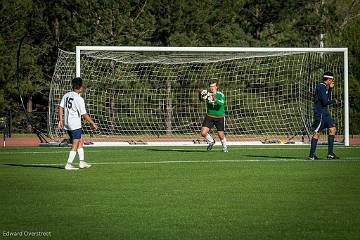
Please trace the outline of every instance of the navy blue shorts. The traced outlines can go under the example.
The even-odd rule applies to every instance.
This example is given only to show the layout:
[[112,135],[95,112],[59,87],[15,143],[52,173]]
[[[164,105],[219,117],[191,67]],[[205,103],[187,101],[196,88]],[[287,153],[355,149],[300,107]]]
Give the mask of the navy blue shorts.
[[70,138],[70,140],[72,143],[74,139],[81,139],[82,131],[81,127],[80,129],[72,130],[67,130],[67,132]]
[[329,129],[330,128],[335,127],[335,124],[333,119],[328,115],[320,115],[315,117],[314,121],[312,125],[312,130],[316,132],[320,132],[325,129]]

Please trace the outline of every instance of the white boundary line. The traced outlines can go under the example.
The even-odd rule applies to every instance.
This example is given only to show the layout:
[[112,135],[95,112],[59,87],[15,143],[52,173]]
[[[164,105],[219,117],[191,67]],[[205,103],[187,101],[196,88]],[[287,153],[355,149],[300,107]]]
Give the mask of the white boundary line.
[[[186,160],[164,161],[143,161],[135,162],[137,161],[119,162],[110,162],[96,163],[92,163],[95,165],[111,165],[132,164],[162,164],[183,163],[232,163],[253,162],[315,162],[319,161],[324,162],[345,162],[345,159],[341,160],[317,160],[315,161],[303,159],[297,159],[293,158],[295,159],[267,159],[269,160],[261,159],[246,159],[240,160],[242,159],[235,160],[237,159],[223,160]],[[354,161],[360,161],[360,159],[356,160],[351,160],[347,159],[347,162]]]
[[[307,162],[311,163],[318,162],[341,162],[345,163],[356,162],[360,162],[360,158],[346,158],[338,160],[313,160],[299,159],[292,158],[288,159],[267,159],[269,160],[261,159],[240,159],[218,160],[190,160],[158,161],[133,161],[119,162],[105,162],[89,163],[95,165],[122,165],[143,164],[166,164],[189,163],[233,163],[256,162]],[[35,166],[64,166],[66,163],[15,163],[20,165]]]

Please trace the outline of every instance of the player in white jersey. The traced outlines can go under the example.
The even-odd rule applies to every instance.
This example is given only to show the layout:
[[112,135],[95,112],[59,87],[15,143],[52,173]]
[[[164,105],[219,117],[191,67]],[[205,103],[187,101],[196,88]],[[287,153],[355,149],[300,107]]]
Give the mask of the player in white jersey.
[[[65,167],[66,170],[75,170],[92,167],[91,165],[85,162],[84,157],[83,143],[83,139],[81,136],[82,132],[81,117],[83,117],[91,124],[94,129],[97,129],[97,126],[91,118],[86,111],[84,99],[80,95],[83,88],[83,83],[81,78],[77,77],[72,80],[72,87],[73,91],[65,94],[62,98],[59,108],[59,120],[58,127],[62,129],[63,128],[66,130],[69,136],[72,143],[71,151],[70,151],[66,166]],[[79,164],[79,168],[73,166],[72,162],[76,156],[76,152],[78,153],[80,162]]]

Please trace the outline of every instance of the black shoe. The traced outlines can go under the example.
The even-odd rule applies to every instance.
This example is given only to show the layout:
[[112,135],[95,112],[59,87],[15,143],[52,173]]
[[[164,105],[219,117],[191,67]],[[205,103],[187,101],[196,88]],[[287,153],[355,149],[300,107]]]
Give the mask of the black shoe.
[[207,151],[213,150],[212,149],[215,143],[215,141],[214,141],[210,143],[209,144],[207,148]]
[[327,159],[340,159],[338,156],[333,153],[327,155]]
[[318,160],[319,158],[315,155],[311,156],[313,157],[310,156],[306,159],[308,160]]

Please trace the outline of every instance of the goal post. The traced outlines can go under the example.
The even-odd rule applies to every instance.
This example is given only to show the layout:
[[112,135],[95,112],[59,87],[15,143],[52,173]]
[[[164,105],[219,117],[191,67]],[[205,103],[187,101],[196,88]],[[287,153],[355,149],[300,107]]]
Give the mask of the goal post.
[[105,145],[148,144],[153,143],[168,145],[191,145],[203,142],[199,134],[206,107],[197,99],[197,90],[207,88],[208,80],[218,80],[220,89],[226,96],[226,133],[230,144],[281,143],[308,142],[311,131],[313,94],[315,86],[319,82],[324,71],[333,71],[338,82],[334,92],[335,97],[344,101],[342,107],[329,109],[335,119],[339,133],[337,141],[349,146],[348,75],[348,48],[244,48],[222,47],[134,47],[98,46],[77,46],[75,54],[60,50],[52,81],[49,99],[49,132],[55,137],[60,137],[65,133],[56,128],[57,114],[55,109],[60,96],[71,89],[71,79],[75,76],[84,78],[86,88],[83,94],[89,112],[99,124],[99,131],[93,131],[87,126],[83,127],[85,133],[93,142],[109,142]]

